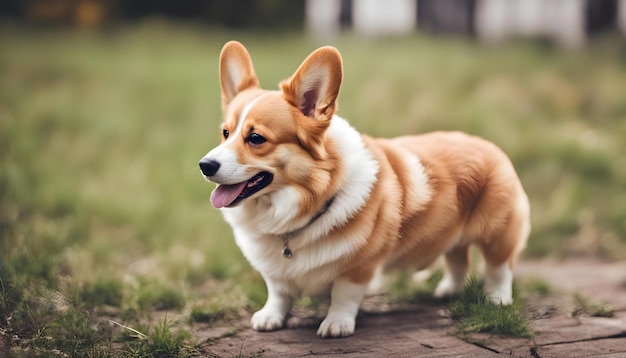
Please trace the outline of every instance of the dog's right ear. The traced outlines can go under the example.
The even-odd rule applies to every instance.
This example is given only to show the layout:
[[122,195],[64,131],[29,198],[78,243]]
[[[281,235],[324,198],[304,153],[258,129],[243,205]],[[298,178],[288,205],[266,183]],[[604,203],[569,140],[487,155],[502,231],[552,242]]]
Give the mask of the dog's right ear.
[[297,137],[303,147],[308,148],[312,156],[317,159],[323,159],[325,155],[324,140],[324,133],[330,125],[331,120],[337,109],[337,99],[343,75],[343,68],[341,55],[336,48],[327,46],[319,48],[308,56],[289,79],[282,81],[280,85],[284,99],[299,111],[301,115],[298,119],[298,127]]
[[328,46],[318,49],[309,55],[299,67],[290,79],[281,82],[281,88],[286,100],[301,111],[303,115],[322,121],[329,121],[335,112],[337,107],[336,102],[338,96],[343,74],[342,61],[341,56],[336,48]]
[[222,108],[224,112],[226,107],[238,93],[250,88],[259,88],[259,82],[254,70],[250,55],[242,44],[236,41],[230,41],[224,45],[221,52],[219,66],[221,89]]

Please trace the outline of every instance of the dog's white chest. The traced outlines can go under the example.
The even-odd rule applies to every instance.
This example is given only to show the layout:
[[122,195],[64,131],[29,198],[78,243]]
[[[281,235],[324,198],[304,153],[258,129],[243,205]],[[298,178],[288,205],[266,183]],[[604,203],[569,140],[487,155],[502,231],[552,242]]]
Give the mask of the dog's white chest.
[[235,230],[235,240],[243,253],[252,265],[264,278],[280,284],[282,290],[286,291],[293,296],[317,295],[327,293],[330,289],[331,283],[337,277],[339,261],[335,259],[337,255],[330,252],[334,249],[325,245],[313,245],[299,246],[296,241],[301,238],[294,238],[295,242],[291,243],[292,258],[283,257],[283,242],[279,237],[259,235],[255,237],[242,230]]

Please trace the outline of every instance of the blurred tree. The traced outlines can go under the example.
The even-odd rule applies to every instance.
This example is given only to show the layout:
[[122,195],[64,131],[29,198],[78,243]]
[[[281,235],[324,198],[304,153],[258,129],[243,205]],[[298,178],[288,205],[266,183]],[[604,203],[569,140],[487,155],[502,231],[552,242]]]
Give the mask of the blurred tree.
[[197,20],[230,28],[260,28],[277,29],[297,27],[302,26],[304,17],[304,0],[181,0],[177,1],[165,0],[140,1],[136,0],[124,1],[120,0],[0,0],[0,16],[10,16],[33,22],[53,24],[73,24],[89,27],[95,27],[118,20],[135,20],[152,16],[160,16],[168,18]]
[[615,26],[617,10],[617,0],[594,0],[585,2],[585,26],[588,33],[600,32],[600,31],[609,29]]
[[49,24],[75,24],[82,27],[99,27],[110,17],[111,11],[119,0],[8,0],[0,2],[0,16],[8,16],[26,20],[30,22]]
[[207,2],[209,4],[207,17],[210,22],[233,28],[244,28],[248,27],[261,28],[281,28],[302,26],[304,19],[304,0],[295,1],[291,0],[237,0],[225,1],[215,0]]
[[165,0],[139,1],[119,1],[119,15],[124,18],[131,19],[136,19],[151,16],[160,16],[185,19],[198,18],[202,17],[206,12],[208,5],[212,1],[198,0],[181,0],[177,1]]
[[0,15],[2,15],[7,16],[5,15],[18,16],[21,12],[21,10],[20,5],[18,0],[2,0],[4,1],[0,1]]

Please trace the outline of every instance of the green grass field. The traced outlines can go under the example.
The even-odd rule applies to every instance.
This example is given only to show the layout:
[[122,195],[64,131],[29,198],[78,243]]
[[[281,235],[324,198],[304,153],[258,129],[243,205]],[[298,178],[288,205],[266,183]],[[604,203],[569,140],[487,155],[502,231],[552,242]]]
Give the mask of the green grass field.
[[[98,34],[59,30],[37,30],[0,25],[0,352],[11,348],[14,355],[118,356],[193,355],[195,347],[189,321],[210,322],[256,308],[265,301],[264,285],[239,253],[228,227],[208,201],[212,187],[201,178],[196,162],[219,141],[220,103],[217,61],[222,44],[231,39],[241,40],[251,52],[262,86],[275,89],[318,44],[300,34],[278,35],[235,33],[155,21],[112,29]],[[533,228],[526,257],[585,255],[613,259],[626,257],[626,49],[622,38],[610,36],[595,39],[585,52],[567,53],[545,43],[517,43],[498,48],[485,48],[470,40],[420,37],[368,41],[347,35],[333,42],[344,55],[345,73],[338,112],[361,131],[384,137],[441,129],[466,131],[496,142],[511,156],[531,199]]]

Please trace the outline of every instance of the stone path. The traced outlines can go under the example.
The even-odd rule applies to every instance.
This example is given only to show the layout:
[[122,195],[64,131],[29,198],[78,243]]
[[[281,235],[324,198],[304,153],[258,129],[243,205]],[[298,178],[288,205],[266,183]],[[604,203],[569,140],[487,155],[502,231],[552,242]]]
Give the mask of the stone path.
[[[232,327],[213,328],[197,331],[205,342],[201,347],[203,352],[220,357],[314,357],[326,356],[381,357],[385,356],[404,357],[418,356],[429,357],[498,357],[502,356],[527,357],[626,357],[626,262],[607,263],[584,260],[574,260],[561,262],[521,262],[516,269],[517,281],[538,279],[547,282],[554,293],[547,296],[529,297],[526,301],[535,335],[532,339],[511,338],[482,334],[474,334],[461,339],[450,334],[454,329],[454,322],[447,317],[447,306],[442,303],[425,304],[386,312],[365,309],[359,314],[355,336],[341,339],[320,339],[315,336],[318,320],[280,331],[264,333],[255,332],[246,327],[231,335]],[[571,314],[576,306],[575,292],[596,302],[609,304],[615,310],[614,317],[607,318]]]

